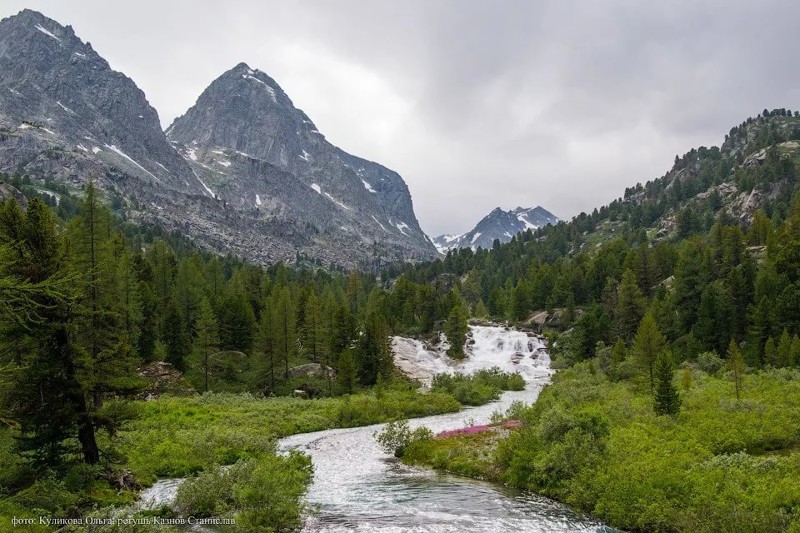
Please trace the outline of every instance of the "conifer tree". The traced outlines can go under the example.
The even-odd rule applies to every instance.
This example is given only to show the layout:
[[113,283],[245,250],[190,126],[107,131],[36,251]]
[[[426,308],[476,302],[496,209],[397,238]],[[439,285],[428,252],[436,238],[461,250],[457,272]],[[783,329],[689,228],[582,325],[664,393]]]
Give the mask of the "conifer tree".
[[769,337],[766,342],[764,348],[764,360],[765,364],[774,367],[778,367],[778,359],[777,348],[775,344],[774,338]]
[[674,366],[671,353],[667,351],[662,351],[659,355],[655,366],[656,372],[657,386],[655,390],[655,411],[657,415],[675,415],[679,413],[681,400],[678,392],[673,382]]
[[212,307],[207,298],[202,298],[199,303],[198,308],[198,317],[195,323],[195,336],[193,349],[195,357],[199,364],[203,376],[204,390],[210,391],[209,377],[211,372],[212,359],[213,355],[219,351],[219,345],[220,345],[218,324]]
[[314,362],[320,363],[327,355],[326,337],[327,333],[323,320],[323,315],[320,302],[316,292],[312,290],[306,300],[304,310],[304,321],[302,333],[304,355],[310,360]]
[[39,462],[59,463],[67,451],[68,439],[77,437],[84,463],[95,464],[100,461],[100,453],[96,438],[96,429],[88,396],[93,381],[93,366],[74,339],[73,312],[79,294],[76,290],[75,279],[66,262],[65,248],[51,211],[40,199],[33,199],[24,214],[15,200],[0,205],[0,287],[0,309],[3,320],[0,324],[0,363],[15,393],[5,398],[12,401],[3,406],[3,413],[19,424],[21,449],[32,451]]
[[247,351],[252,347],[255,322],[255,316],[251,305],[246,295],[245,289],[238,284],[232,281],[227,288],[218,306],[218,315],[221,345],[225,350]]
[[796,367],[800,366],[800,338],[798,335],[794,335],[792,339],[790,351],[790,364],[792,367]]
[[631,270],[626,270],[623,275],[622,280],[618,288],[617,297],[617,301],[615,309],[615,324],[619,335],[624,339],[630,339],[636,331],[637,326],[640,322],[645,312],[645,301],[634,274]]
[[186,359],[189,354],[191,348],[187,324],[178,306],[175,302],[171,302],[168,306],[163,327],[164,335],[162,336],[166,349],[167,354],[166,361],[182,372],[186,370]]
[[483,302],[480,298],[475,305],[472,314],[473,317],[480,318],[488,318],[489,314]]
[[370,312],[366,318],[363,332],[357,341],[358,373],[360,383],[366,386],[376,385],[379,375],[385,380],[390,379],[393,366],[393,357],[389,340],[389,331],[386,321],[379,312]]
[[254,339],[253,353],[264,361],[267,383],[266,389],[270,392],[275,391],[276,379],[276,371],[280,362],[278,359],[278,350],[276,344],[277,331],[276,314],[272,298],[265,299],[260,319]]
[[284,287],[279,293],[275,308],[275,316],[274,320],[275,328],[274,340],[275,346],[275,361],[282,363],[284,370],[284,379],[288,379],[290,363],[297,356],[296,311],[288,288]]
[[791,362],[791,338],[787,330],[784,328],[779,340],[776,351],[776,366],[783,368],[790,366]]
[[469,330],[467,325],[468,315],[465,305],[459,296],[448,314],[444,329],[445,334],[450,345],[450,347],[447,352],[448,356],[455,359],[462,359],[464,356],[464,347],[466,340],[466,335]]
[[651,391],[655,388],[655,365],[661,353],[664,349],[665,341],[651,312],[647,312],[641,322],[639,326],[632,350],[633,354],[639,362],[646,370],[649,376]]
[[727,366],[732,373],[734,382],[736,399],[739,400],[742,387],[742,383],[745,367],[743,358],[738,346],[732,338],[728,346],[727,360],[728,358]]
[[357,366],[353,349],[347,348],[342,353],[339,359],[337,378],[339,387],[344,393],[351,394],[353,393],[355,388],[357,375]]
[[113,231],[110,212],[101,203],[98,192],[91,181],[87,186],[78,216],[71,222],[69,230],[71,261],[82,295],[76,308],[77,316],[76,340],[87,353],[93,369],[90,375],[93,382],[90,386],[95,407],[100,407],[105,395],[136,390],[137,384],[135,371],[136,361],[131,340],[124,326],[125,315],[129,312],[120,298],[117,276],[117,261],[114,256]]

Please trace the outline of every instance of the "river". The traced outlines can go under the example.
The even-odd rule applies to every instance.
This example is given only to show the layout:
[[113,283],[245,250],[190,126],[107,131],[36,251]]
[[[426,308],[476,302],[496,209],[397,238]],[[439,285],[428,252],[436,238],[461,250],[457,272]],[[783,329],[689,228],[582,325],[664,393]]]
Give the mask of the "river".
[[[279,441],[280,451],[299,450],[311,456],[315,474],[306,499],[316,511],[307,519],[304,531],[315,532],[359,531],[380,532],[541,532],[614,531],[595,520],[577,514],[564,505],[530,493],[511,490],[491,484],[404,465],[383,452],[376,443],[374,434],[383,428],[383,424],[359,428],[330,430],[287,437]],[[533,403],[550,377],[549,358],[543,342],[523,332],[488,326],[470,326],[473,346],[467,360],[458,365],[448,364],[439,354],[425,350],[421,343],[406,340],[413,348],[405,359],[415,360],[422,370],[471,372],[495,366],[507,371],[518,371],[526,378],[527,386],[524,391],[504,393],[499,401],[455,413],[410,420],[410,427],[425,426],[436,432],[488,422],[494,411],[504,411],[515,401]]]
[[[492,484],[404,465],[380,449],[373,435],[385,426],[380,424],[366,427],[328,430],[285,437],[278,442],[279,451],[299,450],[311,456],[314,467],[314,480],[308,491],[307,500],[313,511],[306,521],[304,531],[313,532],[361,531],[366,532],[492,532],[610,532],[614,530],[593,519],[578,514],[560,503],[531,493],[513,490]],[[493,412],[504,411],[514,402],[533,403],[552,374],[549,356],[543,341],[526,333],[495,326],[470,326],[471,345],[465,361],[455,364],[438,352],[429,350],[418,341],[396,337],[393,342],[399,366],[425,382],[436,372],[472,372],[496,366],[505,371],[519,372],[526,380],[526,390],[504,393],[498,401],[453,413],[410,420],[410,427],[425,426],[436,432],[489,422]],[[142,492],[139,508],[156,508],[173,500],[181,479],[165,479]]]

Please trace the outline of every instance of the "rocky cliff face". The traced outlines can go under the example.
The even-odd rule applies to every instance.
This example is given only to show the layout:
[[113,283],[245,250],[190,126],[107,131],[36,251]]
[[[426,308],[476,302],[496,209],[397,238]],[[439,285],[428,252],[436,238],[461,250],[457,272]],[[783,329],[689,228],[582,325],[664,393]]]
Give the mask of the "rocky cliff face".
[[458,235],[443,235],[435,238],[434,242],[440,253],[445,253],[449,250],[460,248],[471,248],[475,251],[478,247],[486,249],[491,248],[495,239],[503,243],[509,242],[513,236],[527,229],[536,229],[551,224],[556,224],[559,220],[556,216],[540,206],[533,208],[525,208],[519,207],[513,210],[505,211],[498,207],[485,217],[469,232]]
[[240,64],[213,83],[194,107],[169,128],[169,141],[162,131],[157,114],[133,81],[115,70],[72,30],[34,11],[27,10],[0,21],[0,172],[28,176],[37,183],[52,180],[78,188],[91,179],[108,195],[121,199],[127,214],[132,220],[155,223],[183,232],[205,248],[262,263],[293,259],[299,254],[345,267],[363,267],[375,262],[429,258],[436,252],[416,222],[407,186],[397,174],[374,163],[358,159],[330,145],[302,111],[296,110],[286,94],[267,75]]
[[404,257],[423,258],[431,256],[434,248],[416,221],[408,188],[398,174],[380,165],[351,155],[329,143],[305,113],[297,108],[276,82],[266,74],[241,63],[217,78],[200,96],[195,105],[167,129],[168,138],[189,163],[216,197],[238,210],[253,210],[261,216],[290,218],[313,227],[316,235],[325,235],[325,239],[339,239],[370,251],[375,245]]
[[[44,171],[53,177],[77,184],[88,177],[101,178],[109,170],[113,169],[144,186],[156,186],[191,193],[203,194],[202,187],[190,168],[169,145],[161,129],[157,113],[148,103],[143,92],[126,76],[113,70],[88,44],[81,41],[69,26],[64,27],[35,11],[25,10],[18,15],[0,21],[0,125],[2,129],[3,169],[12,171],[21,166],[32,174]],[[48,148],[60,153],[43,154]]]

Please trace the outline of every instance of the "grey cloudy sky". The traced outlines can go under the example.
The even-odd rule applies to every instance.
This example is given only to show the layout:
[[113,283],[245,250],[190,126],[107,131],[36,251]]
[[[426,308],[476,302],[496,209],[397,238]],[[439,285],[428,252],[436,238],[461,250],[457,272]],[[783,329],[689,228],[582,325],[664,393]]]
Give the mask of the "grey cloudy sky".
[[418,218],[428,234],[466,231],[491,208],[542,205],[565,219],[611,201],[632,184],[660,176],[669,169],[675,155],[698,145],[718,145],[730,127],[768,107],[800,108],[800,1],[620,1],[314,0],[286,1],[140,0],[131,3],[102,0],[2,0],[0,12],[3,17],[29,7],[70,25],[117,69],[134,79],[159,113],[165,126],[191,106],[204,88],[221,73],[242,61],[271,75],[329,139],[351,153],[380,162],[400,172],[411,189]]

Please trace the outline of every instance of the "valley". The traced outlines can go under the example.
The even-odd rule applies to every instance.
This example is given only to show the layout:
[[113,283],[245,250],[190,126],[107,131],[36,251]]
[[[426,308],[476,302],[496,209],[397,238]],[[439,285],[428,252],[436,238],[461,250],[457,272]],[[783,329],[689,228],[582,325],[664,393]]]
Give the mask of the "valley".
[[[228,61],[167,128],[136,82],[114,68],[71,27],[28,8],[0,21],[0,531],[79,533],[134,531],[394,531],[799,532],[800,522],[800,111],[766,107],[719,134],[719,145],[683,147],[660,176],[633,176],[617,198],[563,220],[541,206],[493,209],[469,231],[430,238],[420,226],[409,186],[397,171],[336,147],[257,62]],[[581,114],[581,128],[564,128],[572,110],[547,113],[523,99],[532,89],[520,78],[496,81],[473,95],[462,82],[432,109],[419,105],[434,77],[373,79],[350,63],[334,65],[356,95],[390,86],[403,96],[386,101],[394,113],[370,140],[409,162],[420,181],[451,177],[480,159],[468,175],[517,175],[514,188],[460,181],[425,219],[453,225],[483,205],[506,205],[510,197],[557,203],[602,185],[596,182],[637,158],[666,150],[646,133],[677,127],[671,120],[595,124],[604,109]],[[482,106],[510,133],[472,124],[464,110]],[[604,142],[625,135],[642,137],[618,153],[601,150]],[[441,127],[447,132],[419,161],[410,155]],[[718,111],[690,109],[675,119],[703,122]],[[577,175],[572,164],[590,158],[592,175]],[[562,179],[573,183],[554,194],[543,185]],[[395,134],[414,119],[417,137]],[[345,90],[333,107],[360,99]],[[528,135],[539,123],[548,123],[547,135]],[[570,140],[559,149],[553,140],[566,130]],[[458,158],[446,150],[464,140]],[[584,123],[596,150],[586,149]],[[472,198],[470,210],[453,198]],[[508,102],[500,95],[522,86]]]

